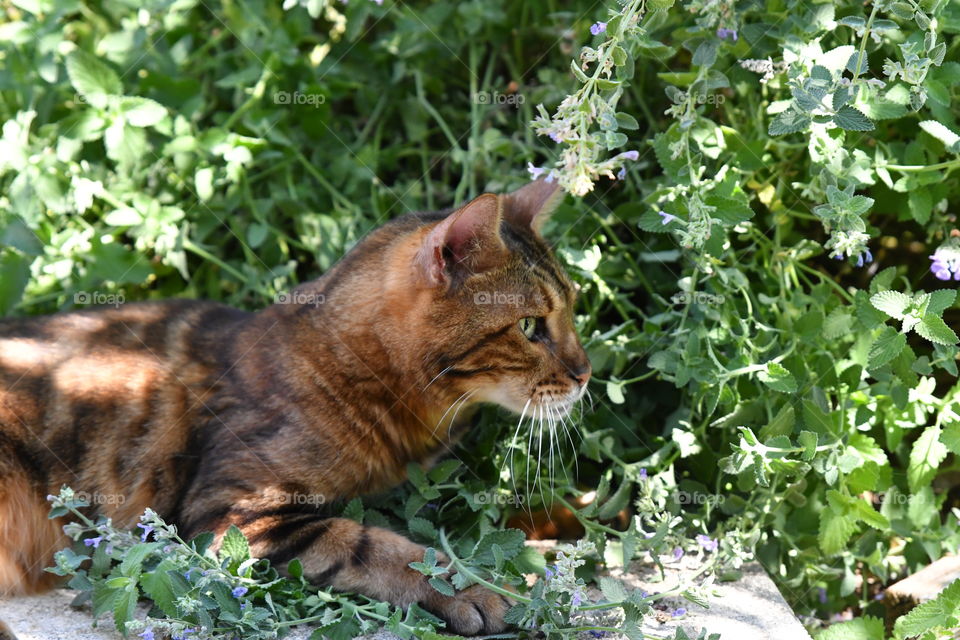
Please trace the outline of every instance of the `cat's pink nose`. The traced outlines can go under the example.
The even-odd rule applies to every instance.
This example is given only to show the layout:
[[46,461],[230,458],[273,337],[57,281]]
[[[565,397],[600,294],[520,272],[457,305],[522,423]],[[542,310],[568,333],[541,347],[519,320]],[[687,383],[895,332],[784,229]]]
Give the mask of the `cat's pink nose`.
[[582,387],[586,385],[591,375],[591,368],[589,365],[579,368],[570,372],[570,376],[577,382],[580,387]]

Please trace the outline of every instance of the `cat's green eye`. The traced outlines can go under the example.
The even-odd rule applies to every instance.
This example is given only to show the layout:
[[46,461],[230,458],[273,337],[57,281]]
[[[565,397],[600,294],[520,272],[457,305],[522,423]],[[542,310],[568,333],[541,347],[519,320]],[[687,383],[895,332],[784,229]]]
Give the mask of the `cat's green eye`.
[[537,322],[536,318],[532,317],[524,317],[519,322],[519,327],[526,338],[532,339],[536,330]]

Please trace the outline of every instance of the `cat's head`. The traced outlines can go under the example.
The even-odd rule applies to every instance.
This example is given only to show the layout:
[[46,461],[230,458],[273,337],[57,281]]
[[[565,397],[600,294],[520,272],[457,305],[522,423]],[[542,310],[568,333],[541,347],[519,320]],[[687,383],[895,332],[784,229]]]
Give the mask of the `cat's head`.
[[425,302],[415,313],[431,333],[422,357],[423,375],[434,385],[462,399],[464,403],[492,402],[518,413],[565,416],[584,393],[592,368],[575,330],[573,319],[576,289],[540,234],[541,226],[563,198],[557,184],[538,179],[510,195],[483,194],[437,222],[422,226],[414,236],[417,246],[413,255],[412,277]]

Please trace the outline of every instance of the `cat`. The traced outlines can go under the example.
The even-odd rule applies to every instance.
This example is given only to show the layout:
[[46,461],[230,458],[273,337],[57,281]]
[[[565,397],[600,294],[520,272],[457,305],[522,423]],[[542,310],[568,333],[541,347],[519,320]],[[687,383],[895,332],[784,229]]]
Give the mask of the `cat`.
[[219,538],[234,523],[248,536],[253,554],[281,567],[298,556],[310,581],[406,606],[414,602],[445,620],[449,631],[465,635],[501,633],[510,600],[477,585],[445,597],[407,564],[423,559],[424,548],[393,532],[331,515],[317,505],[385,490],[403,482],[408,462],[427,464],[444,453],[471,424],[476,407],[489,402],[519,413],[529,409],[564,416],[584,392],[592,369],[572,323],[576,290],[542,237],[539,229],[563,197],[557,185],[541,178],[509,194],[483,194],[456,210],[401,216],[370,233],[324,275],[295,289],[256,314],[211,302],[179,299],[0,321],[0,594],[33,593],[51,587],[57,578],[42,570],[66,543],[61,520],[47,520],[45,497],[66,485],[104,499],[94,506],[118,525],[132,528],[145,508],[150,506],[187,536],[210,530]]

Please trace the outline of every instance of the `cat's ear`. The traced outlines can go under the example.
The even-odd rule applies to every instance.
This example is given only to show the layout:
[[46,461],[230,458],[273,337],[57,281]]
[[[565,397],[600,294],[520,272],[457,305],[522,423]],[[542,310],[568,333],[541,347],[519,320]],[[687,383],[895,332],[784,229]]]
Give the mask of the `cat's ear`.
[[564,193],[557,181],[540,178],[505,196],[504,201],[504,216],[509,222],[522,229],[528,228],[538,233],[544,223],[563,200]]
[[453,270],[461,269],[469,273],[477,273],[497,265],[503,260],[507,250],[500,236],[499,230],[503,214],[503,200],[494,194],[484,194],[452,213],[430,230],[424,238],[416,257],[417,269],[429,285],[436,286],[449,283],[449,278]]

